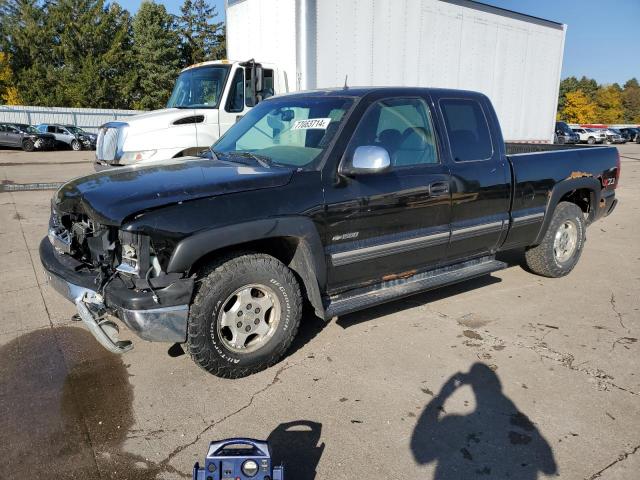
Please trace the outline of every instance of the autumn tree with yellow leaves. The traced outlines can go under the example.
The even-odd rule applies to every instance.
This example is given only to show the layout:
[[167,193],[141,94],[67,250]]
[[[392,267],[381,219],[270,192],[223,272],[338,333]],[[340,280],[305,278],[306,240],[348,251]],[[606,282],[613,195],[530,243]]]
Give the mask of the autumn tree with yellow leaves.
[[559,118],[569,123],[588,123],[593,122],[598,110],[597,105],[593,102],[580,90],[575,91],[567,92],[565,96],[564,107],[562,111],[559,115]]
[[4,52],[0,52],[0,104],[15,105],[19,105],[21,102],[17,89],[14,84],[13,72],[11,68],[9,56]]
[[571,123],[601,123],[605,124],[640,123],[640,86],[637,80],[633,78],[626,82],[623,87],[616,83],[609,85],[599,85],[595,80],[583,77],[579,80],[575,77],[568,77],[561,81],[559,93],[557,119]]
[[624,113],[622,98],[622,89],[617,85],[601,86],[596,92],[595,97],[597,107],[596,122],[607,124],[614,123],[618,123],[623,121]]

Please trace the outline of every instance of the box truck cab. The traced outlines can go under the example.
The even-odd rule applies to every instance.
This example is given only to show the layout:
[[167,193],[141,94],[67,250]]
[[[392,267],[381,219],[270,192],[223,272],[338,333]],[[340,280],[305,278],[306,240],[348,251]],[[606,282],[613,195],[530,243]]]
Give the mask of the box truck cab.
[[208,148],[254,105],[282,90],[286,82],[281,72],[273,64],[262,64],[252,60],[242,62],[238,61],[220,60],[201,63],[184,68],[178,77],[165,109],[145,113],[128,118],[126,122],[109,122],[101,127],[98,136],[96,155],[96,169],[100,170],[108,167],[168,159],[176,157],[194,155]]

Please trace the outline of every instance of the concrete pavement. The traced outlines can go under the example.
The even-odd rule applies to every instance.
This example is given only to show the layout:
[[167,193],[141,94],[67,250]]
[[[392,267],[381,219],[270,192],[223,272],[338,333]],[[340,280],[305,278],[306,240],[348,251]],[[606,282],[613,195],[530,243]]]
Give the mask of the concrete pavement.
[[[635,479],[640,469],[640,241],[640,145],[623,145],[620,204],[612,216],[591,226],[582,258],[573,273],[563,279],[545,279],[521,269],[517,252],[503,256],[513,266],[492,275],[353,314],[325,324],[307,313],[293,349],[277,366],[242,380],[223,380],[206,374],[186,356],[170,356],[167,345],[136,341],[134,351],[121,357],[105,352],[84,328],[70,320],[75,308],[46,285],[36,249],[46,231],[52,190],[0,192],[0,458],[0,478],[116,478],[121,479],[190,478],[193,462],[203,459],[209,441],[231,436],[269,438],[290,479],[415,478],[510,478]],[[5,186],[57,182],[91,172],[91,152],[49,152],[28,154],[15,150],[0,150],[0,180]]]

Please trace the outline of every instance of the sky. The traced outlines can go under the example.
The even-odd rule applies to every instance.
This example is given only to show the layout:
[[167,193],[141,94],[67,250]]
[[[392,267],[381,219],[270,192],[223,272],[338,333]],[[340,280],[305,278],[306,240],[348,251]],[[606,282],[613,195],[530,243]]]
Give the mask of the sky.
[[[563,64],[562,79],[570,76],[595,78],[598,83],[608,84],[616,82],[622,84],[634,76],[640,81],[640,0],[483,0],[484,3],[566,24],[567,28]],[[141,0],[119,0],[119,3],[134,13],[140,5]],[[178,13],[183,0],[172,0],[163,2],[171,13]],[[224,0],[210,0],[220,14],[220,19],[224,19]]]

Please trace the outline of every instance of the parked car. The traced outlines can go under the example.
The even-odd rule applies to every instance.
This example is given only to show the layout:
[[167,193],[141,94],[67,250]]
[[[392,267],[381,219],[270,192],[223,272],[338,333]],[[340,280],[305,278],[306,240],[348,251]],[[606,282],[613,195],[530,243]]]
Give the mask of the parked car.
[[620,128],[619,130],[622,136],[629,142],[640,143],[640,128],[630,127]]
[[609,128],[604,130],[606,137],[606,144],[623,144],[627,141],[617,129],[613,128]]
[[36,128],[27,124],[11,123],[0,123],[0,145],[5,146],[20,147],[25,151],[30,152],[36,150],[53,148],[55,144],[55,139],[52,135],[38,132]]
[[553,278],[569,274],[580,258],[588,225],[614,211],[621,162],[615,147],[544,150],[531,144],[529,153],[509,155],[496,114],[487,96],[468,91],[395,87],[334,89],[276,96],[260,103],[213,145],[209,158],[186,158],[107,170],[67,182],[54,195],[48,236],[40,243],[40,256],[52,287],[77,305],[78,314],[100,343],[114,353],[129,351],[134,344],[118,339],[116,317],[145,340],[185,343],[194,362],[215,375],[234,378],[248,375],[272,365],[285,353],[297,332],[304,300],[325,319],[502,269],[508,266],[494,257],[497,251],[524,247],[527,266],[535,273]]
[[556,122],[555,126],[554,139],[554,144],[575,144],[579,143],[580,139],[579,135],[572,130],[565,122]]
[[70,146],[75,152],[83,149],[91,149],[95,150],[97,135],[92,133],[86,132],[78,127],[70,125],[48,124],[41,124],[37,127],[40,132],[48,132],[55,136],[57,142]]
[[580,139],[580,143],[599,144],[605,142],[606,136],[603,132],[588,128],[577,127],[579,128],[572,128],[572,130],[578,134]]

